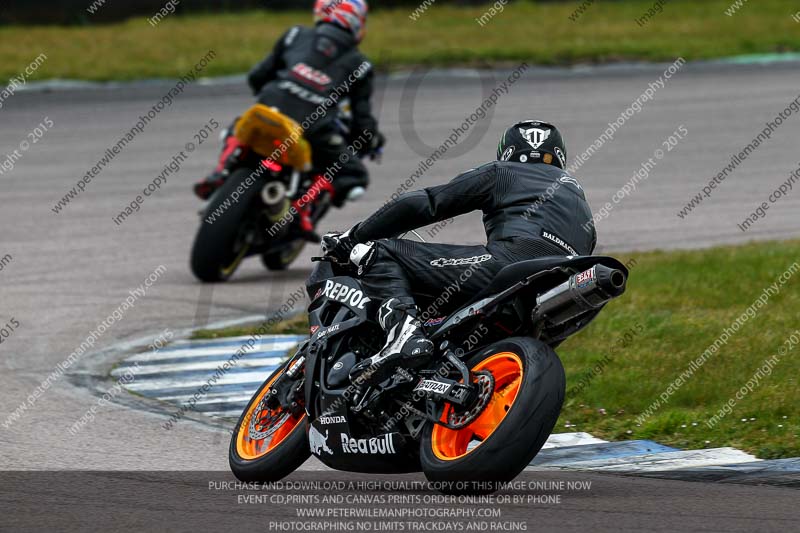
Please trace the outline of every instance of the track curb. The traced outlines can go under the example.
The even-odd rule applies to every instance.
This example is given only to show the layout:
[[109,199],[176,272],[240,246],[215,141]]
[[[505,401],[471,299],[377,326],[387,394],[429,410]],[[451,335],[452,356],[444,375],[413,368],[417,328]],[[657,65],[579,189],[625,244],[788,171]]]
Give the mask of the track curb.
[[[745,452],[729,447],[694,450],[681,450],[647,440],[609,442],[582,432],[553,434],[526,470],[531,471],[581,471],[650,477],[679,480],[771,485],[800,488],[800,458],[762,460]],[[125,359],[110,372],[113,379],[138,366],[139,372],[128,390],[176,410],[186,403],[199,386],[252,337],[244,336],[205,340],[178,339],[156,352],[130,351]],[[193,405],[192,420],[201,422],[204,418],[210,425],[230,429],[255,390],[278,365],[287,351],[303,339],[304,335],[264,335],[253,348],[239,359],[236,368],[228,370],[213,388]]]

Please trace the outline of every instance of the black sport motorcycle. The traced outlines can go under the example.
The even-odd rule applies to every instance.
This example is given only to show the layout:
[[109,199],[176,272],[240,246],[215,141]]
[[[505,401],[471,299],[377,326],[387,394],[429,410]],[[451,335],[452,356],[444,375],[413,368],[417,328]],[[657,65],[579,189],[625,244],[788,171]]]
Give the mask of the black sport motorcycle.
[[[258,104],[251,108],[236,121],[234,134],[246,148],[236,156],[236,162],[222,186],[214,192],[205,208],[201,212],[201,222],[192,247],[190,263],[192,271],[199,280],[206,282],[227,281],[246,257],[259,255],[267,270],[285,270],[299,256],[307,242],[320,242],[315,227],[330,208],[334,189],[331,176],[311,172],[311,149],[299,124],[273,108]],[[349,124],[348,109],[340,107],[337,123],[343,136],[347,136]],[[355,142],[348,147],[353,156],[364,157],[361,144]]]
[[[554,348],[571,335],[586,327],[609,301],[624,293],[629,270],[614,258],[602,256],[552,256],[522,262],[505,267],[478,296],[446,316],[427,321],[424,327],[437,348],[434,359],[422,369],[398,368],[391,377],[373,387],[349,380],[349,371],[356,362],[378,352],[385,336],[374,319],[378,302],[370,301],[349,268],[322,257],[308,281],[310,336],[284,364],[269,377],[250,400],[233,431],[228,457],[233,473],[242,481],[276,481],[291,473],[313,454],[327,466],[338,470],[373,473],[423,472],[431,482],[508,482],[518,475],[541,449],[557,421],[565,394],[565,373]],[[416,295],[420,310],[435,300],[435,295]]]

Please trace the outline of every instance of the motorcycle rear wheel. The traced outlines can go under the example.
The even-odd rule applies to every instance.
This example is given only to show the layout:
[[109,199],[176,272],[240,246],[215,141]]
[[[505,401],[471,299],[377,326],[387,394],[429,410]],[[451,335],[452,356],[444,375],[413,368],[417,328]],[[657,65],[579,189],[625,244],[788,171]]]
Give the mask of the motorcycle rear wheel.
[[[547,440],[558,418],[564,398],[565,376],[561,362],[554,350],[538,340],[522,337],[515,337],[492,344],[468,360],[467,365],[474,371],[489,371],[494,379],[494,389],[488,404],[472,423],[459,430],[452,430],[436,424],[429,424],[422,435],[420,456],[422,468],[428,480],[435,482],[506,482],[515,478],[530,462]],[[453,487],[452,491],[447,489],[448,483],[441,484],[443,492],[486,492],[486,489],[474,490]],[[447,420],[454,407],[448,405],[442,416],[443,421]]]
[[[195,276],[203,282],[216,282],[225,281],[231,277],[249,252],[250,245],[241,239],[242,226],[254,200],[260,193],[263,184],[259,182],[244,187],[236,202],[230,200],[231,195],[240,185],[245,184],[253,172],[250,168],[239,168],[231,174],[219,190],[215,192],[204,212],[194,242],[191,254],[191,269]],[[209,223],[207,219],[216,215],[216,218]]]
[[[294,416],[281,410],[270,410],[261,404],[273,382],[285,371],[285,367],[280,367],[261,386],[248,403],[234,429],[229,448],[229,464],[234,475],[241,481],[253,481],[268,482],[280,480],[294,471],[310,457],[310,450],[307,434],[307,418],[304,412],[299,416]],[[274,431],[269,437],[261,439],[251,438],[251,420],[255,420],[254,429],[261,432]]]

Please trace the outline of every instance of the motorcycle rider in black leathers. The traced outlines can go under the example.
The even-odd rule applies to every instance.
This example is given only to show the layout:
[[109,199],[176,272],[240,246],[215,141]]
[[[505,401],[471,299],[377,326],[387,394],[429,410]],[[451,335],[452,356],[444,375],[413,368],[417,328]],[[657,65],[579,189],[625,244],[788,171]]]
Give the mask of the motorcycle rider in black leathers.
[[[510,264],[543,256],[591,254],[597,244],[592,214],[580,183],[566,171],[566,149],[560,133],[554,125],[534,120],[517,123],[505,132],[498,146],[497,160],[466,172],[446,184],[404,194],[343,234],[328,234],[323,239],[323,251],[340,262],[350,261],[355,265],[369,296],[380,301],[378,322],[387,334],[386,344],[378,354],[357,364],[351,371],[351,379],[366,383],[376,383],[388,377],[400,364],[412,368],[426,364],[433,352],[432,342],[425,336],[414,300],[414,293],[436,295],[448,287],[459,287],[449,302],[456,305],[467,302],[484,288],[502,268]],[[481,210],[488,244],[472,246],[424,243],[396,238],[405,232],[476,210]]]
[[[357,47],[364,33],[367,10],[366,0],[318,0],[314,9],[316,27],[293,26],[277,41],[271,54],[248,74],[248,82],[260,103],[277,109],[305,127],[304,137],[311,144],[314,170],[321,174],[340,165],[333,179],[334,194],[333,203],[340,208],[348,196],[362,194],[368,183],[368,173],[363,163],[347,149],[358,138],[361,155],[374,154],[384,143],[384,138],[377,128],[377,121],[372,114],[370,101],[373,90],[373,67]],[[195,186],[196,194],[206,200],[224,181],[242,149],[234,136],[231,127],[216,171]],[[347,97],[350,101],[352,119],[347,137],[343,136],[336,124],[339,110],[336,103]]]

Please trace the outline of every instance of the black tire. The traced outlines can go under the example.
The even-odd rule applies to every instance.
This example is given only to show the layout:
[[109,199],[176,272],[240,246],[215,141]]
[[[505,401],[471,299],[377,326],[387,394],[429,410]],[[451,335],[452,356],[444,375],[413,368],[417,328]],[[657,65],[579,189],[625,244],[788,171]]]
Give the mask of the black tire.
[[[234,170],[219,190],[214,193],[202,216],[201,223],[195,238],[191,254],[191,268],[194,275],[202,282],[219,282],[228,280],[248,253],[243,247],[236,249],[243,223],[254,199],[261,192],[261,182],[253,183],[247,186],[252,170],[245,168]],[[234,191],[244,183],[237,203],[229,199]],[[220,209],[212,223],[207,222],[207,218],[214,215]]]
[[229,465],[234,475],[241,481],[251,481],[268,482],[280,480],[290,474],[305,462],[311,456],[307,435],[307,418],[304,413],[302,418],[286,437],[274,448],[261,457],[254,459],[242,458],[237,447],[240,432],[248,432],[248,423],[244,421],[255,402],[259,401],[262,391],[284,370],[283,366],[272,374],[261,386],[248,403],[234,428],[229,448]]
[[[428,480],[435,482],[506,482],[515,478],[530,462],[543,446],[555,425],[563,403],[565,388],[565,374],[560,360],[552,348],[537,340],[523,337],[514,337],[493,344],[469,359],[466,364],[473,370],[479,363],[494,355],[509,352],[516,355],[522,363],[522,376],[516,398],[500,423],[489,436],[476,447],[460,456],[441,458],[434,452],[432,423],[425,429],[421,442],[420,458],[423,470]],[[473,491],[466,488],[465,492],[488,492],[484,489]],[[446,492],[463,492],[455,489]]]
[[306,245],[306,240],[298,239],[287,244],[287,246],[276,252],[261,254],[262,262],[267,269],[271,271],[282,271],[287,269],[291,264],[300,254]]

